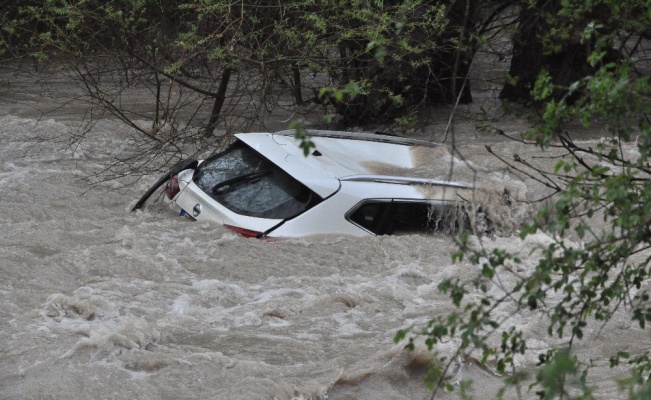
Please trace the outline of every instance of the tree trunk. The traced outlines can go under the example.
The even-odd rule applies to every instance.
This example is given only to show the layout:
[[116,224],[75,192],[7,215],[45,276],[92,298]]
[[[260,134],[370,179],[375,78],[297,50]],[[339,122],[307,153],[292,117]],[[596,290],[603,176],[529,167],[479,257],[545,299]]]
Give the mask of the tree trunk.
[[500,98],[511,101],[521,103],[531,103],[531,92],[536,80],[544,65],[543,46],[539,36],[545,29],[546,25],[543,16],[538,14],[539,9],[531,7],[524,7],[520,13],[520,20],[518,29],[513,39],[513,53],[509,73],[510,76],[516,78],[505,84],[500,94]]
[[214,97],[214,103],[209,122],[205,130],[205,135],[209,136],[213,135],[215,129],[220,117],[222,108],[225,101],[227,88],[231,77],[232,69],[230,68],[225,68],[221,77],[219,85],[218,90]]
[[472,47],[469,42],[470,38],[469,32],[470,10],[470,0],[466,0],[465,8],[459,29],[459,36],[458,45],[455,52],[455,61],[451,73],[450,91],[449,96],[445,102],[449,104],[456,104],[457,98],[461,104],[466,104],[472,102],[472,97],[469,82],[465,82],[468,78],[470,63],[468,59],[469,49]]
[[301,78],[299,66],[297,62],[293,62],[291,67],[293,75],[293,92],[296,104],[300,106],[304,104],[302,97],[301,84]]

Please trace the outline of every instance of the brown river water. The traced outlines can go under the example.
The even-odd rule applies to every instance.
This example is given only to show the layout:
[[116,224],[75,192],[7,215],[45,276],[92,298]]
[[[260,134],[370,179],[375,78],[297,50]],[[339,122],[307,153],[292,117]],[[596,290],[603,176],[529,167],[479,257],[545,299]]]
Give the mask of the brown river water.
[[[179,217],[152,198],[143,211],[129,211],[141,194],[159,178],[157,174],[147,175],[135,183],[118,180],[89,184],[123,146],[130,132],[119,121],[101,120],[79,147],[68,147],[64,134],[77,128],[81,119],[72,106],[44,116],[39,113],[51,100],[5,79],[0,87],[0,190],[3,208],[0,223],[0,399],[428,399],[432,395],[422,380],[429,354],[420,344],[413,353],[392,342],[396,330],[425,323],[430,317],[452,311],[451,301],[437,291],[437,284],[445,277],[471,278],[479,272],[475,265],[450,261],[456,246],[453,238],[442,236],[349,237],[327,236],[269,242],[239,237],[216,224],[192,222]],[[501,226],[500,234],[482,239],[486,245],[521,253],[523,270],[536,265],[531,251],[551,239],[541,232],[522,240],[517,235],[518,227],[532,217],[533,208],[521,203],[508,207],[496,201],[506,188],[516,200],[533,200],[545,193],[531,179],[509,170],[484,149],[487,140],[502,154],[533,154],[535,150],[514,142],[479,136],[467,125],[459,124],[457,145],[466,162],[458,162],[456,173],[485,187]],[[624,398],[611,378],[626,371],[607,369],[607,360],[598,360],[616,348],[643,351],[651,347],[649,334],[639,329],[623,311],[607,327],[592,326],[577,352],[598,359],[593,379],[598,399]],[[507,305],[495,311],[498,317],[524,330],[532,349],[541,351],[564,343],[546,336],[544,322],[533,312],[517,312]],[[492,396],[502,382],[489,368],[481,368],[468,359],[459,361],[451,376],[452,382],[473,379],[472,393],[478,400]],[[437,157],[439,164],[427,162],[427,154],[419,154],[419,165],[447,171],[455,156]],[[536,362],[534,354],[515,361],[525,369]],[[438,392],[437,399],[456,399],[459,394]],[[452,350],[455,343],[445,343],[438,349],[443,355]],[[505,128],[518,131],[522,126],[511,120]],[[544,159],[537,161],[550,167],[558,160]],[[521,398],[537,397],[524,389]],[[498,292],[509,276],[492,288]],[[516,392],[508,392],[506,398],[518,398]]]

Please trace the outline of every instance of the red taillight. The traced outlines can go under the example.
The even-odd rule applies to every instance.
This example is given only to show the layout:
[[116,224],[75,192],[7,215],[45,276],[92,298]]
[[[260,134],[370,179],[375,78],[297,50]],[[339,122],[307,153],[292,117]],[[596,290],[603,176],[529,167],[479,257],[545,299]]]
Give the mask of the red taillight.
[[180,191],[178,183],[178,179],[177,175],[171,177],[166,186],[165,191],[166,195],[170,200],[174,198],[179,192]]
[[233,226],[231,225],[224,224],[224,227],[236,233],[248,238],[261,238],[263,233],[255,231],[242,228]]

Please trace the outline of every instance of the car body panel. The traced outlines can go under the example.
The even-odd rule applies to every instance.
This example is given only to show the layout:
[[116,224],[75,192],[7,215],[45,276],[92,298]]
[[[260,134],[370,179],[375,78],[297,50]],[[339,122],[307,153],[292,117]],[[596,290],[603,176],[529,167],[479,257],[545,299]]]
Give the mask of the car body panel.
[[284,135],[276,135],[261,133],[254,133],[250,134],[240,134],[234,135],[239,139],[261,154],[303,184],[322,197],[328,197],[339,189],[339,185],[336,173],[333,169],[333,164],[328,162],[327,158],[317,157],[310,154],[306,157],[294,138]]
[[388,169],[392,168],[409,177],[409,172],[414,166],[411,150],[415,145],[434,147],[433,144],[420,141],[406,141],[402,138],[386,136],[351,133],[344,134],[330,131],[309,131],[314,135],[309,139],[316,145],[306,157],[298,140],[293,137],[294,131],[285,131],[277,133],[258,133],[236,134],[235,136],[258,152],[322,197],[327,197],[334,193],[339,187],[337,180],[346,177],[374,174],[370,166],[379,161]]
[[[457,187],[433,186],[425,188],[414,186],[406,186],[402,184],[385,184],[379,185],[373,182],[342,181],[341,189],[330,198],[306,212],[292,219],[285,222],[273,231],[270,235],[282,237],[297,237],[320,234],[324,232],[357,236],[366,236],[372,233],[360,226],[351,222],[347,217],[349,213],[355,209],[358,204],[368,200],[403,201],[412,201],[436,203],[455,201],[459,199],[459,192],[465,190]],[[425,199],[425,193],[432,197]]]

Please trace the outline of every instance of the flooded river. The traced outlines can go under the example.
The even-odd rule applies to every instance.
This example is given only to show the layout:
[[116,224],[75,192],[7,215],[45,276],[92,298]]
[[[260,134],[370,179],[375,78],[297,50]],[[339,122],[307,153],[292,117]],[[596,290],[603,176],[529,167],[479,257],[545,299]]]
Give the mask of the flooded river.
[[[137,199],[159,176],[152,174],[123,189],[126,181],[96,182],[91,178],[103,170],[130,133],[117,121],[101,120],[79,147],[67,147],[66,133],[75,130],[82,119],[69,111],[42,116],[29,107],[36,104],[47,105],[37,94],[19,93],[7,81],[0,89],[0,190],[3,210],[0,231],[0,399],[429,399],[430,393],[422,379],[429,353],[419,347],[412,353],[393,343],[395,332],[453,310],[447,297],[437,292],[437,284],[445,277],[469,278],[478,273],[477,266],[450,261],[456,243],[447,236],[352,237],[328,236],[270,242],[241,238],[220,226],[181,219],[154,199],[142,211],[130,212]],[[522,199],[535,199],[540,190],[531,181],[508,170],[484,150],[484,139],[468,133],[459,150],[484,174],[479,179]],[[623,315],[602,332],[596,326],[579,350],[600,357],[615,345],[639,350],[648,345],[650,339]],[[473,378],[473,395],[483,399],[500,388],[500,379],[490,371],[460,360],[451,381]],[[532,336],[534,349],[541,350],[559,344],[543,335],[545,327],[535,315],[517,314],[506,308],[495,311]],[[522,251],[525,269],[536,262],[528,251],[550,239],[541,233],[522,241],[512,232],[485,239],[487,245]],[[517,227],[529,215],[526,207],[502,209],[503,226]],[[528,150],[514,142],[496,142],[500,152],[525,154]],[[601,386],[597,393],[604,400],[621,396],[614,384]],[[612,376],[611,370],[598,368],[595,382]],[[536,363],[533,357],[517,361],[525,367]],[[457,394],[441,393],[436,398],[457,398]],[[535,398],[533,393],[524,393],[523,398]]]

